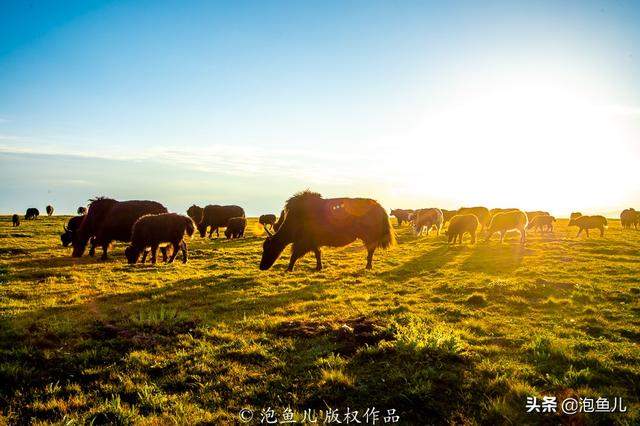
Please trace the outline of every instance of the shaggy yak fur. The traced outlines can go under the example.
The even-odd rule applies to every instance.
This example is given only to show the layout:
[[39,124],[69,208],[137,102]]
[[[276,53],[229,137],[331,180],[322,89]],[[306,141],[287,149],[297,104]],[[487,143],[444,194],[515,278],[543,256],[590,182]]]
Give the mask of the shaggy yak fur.
[[241,207],[233,205],[224,206],[216,205],[207,205],[203,209],[198,206],[194,205],[187,210],[187,214],[193,219],[196,224],[201,237],[205,237],[208,229],[210,226],[209,237],[210,239],[215,230],[217,237],[219,237],[219,228],[226,227],[230,219],[236,217],[245,217],[245,212]]
[[[183,236],[186,234],[191,237],[195,231],[195,225],[190,217],[173,213],[164,213],[160,214],[151,214],[140,217],[133,226],[130,245],[124,250],[129,264],[136,264],[141,253],[143,253],[141,263],[145,262],[148,252],[151,251],[151,263],[155,265],[158,247],[163,244],[170,244],[173,250],[173,253],[167,262],[172,263],[180,250],[182,251],[183,263],[187,263],[187,246]],[[164,261],[166,261],[166,250],[163,254]]]
[[264,214],[266,215],[261,215],[259,218],[259,224],[261,224],[265,229],[268,225],[272,230],[274,226],[277,220],[277,219],[276,215],[272,214]]
[[553,224],[556,220],[554,216],[548,215],[538,215],[530,219],[527,229],[538,229],[539,233],[549,232],[553,232]]
[[491,219],[491,215],[489,211],[486,207],[471,207],[469,208],[465,207],[461,207],[457,212],[458,215],[472,214],[476,216],[481,226],[482,231],[489,224]]
[[33,220],[38,218],[39,214],[39,210],[36,208],[29,208],[26,210],[25,219],[26,220]]
[[385,248],[395,244],[395,236],[387,214],[383,207],[373,199],[350,198],[323,199],[320,194],[308,191],[293,195],[286,203],[282,223],[277,232],[269,236],[264,242],[260,270],[266,270],[270,268],[288,245],[292,243],[292,253],[287,271],[292,271],[297,260],[308,252],[314,252],[316,259],[316,270],[322,270],[320,247],[325,246],[342,247],[358,239],[362,240],[367,248],[367,269],[371,269],[374,252],[378,247]]
[[469,233],[471,238],[471,243],[475,245],[476,239],[476,235],[479,224],[478,218],[472,214],[465,214],[463,215],[456,215],[451,218],[446,234],[448,238],[448,242],[455,244],[457,239],[460,244],[462,244],[462,240],[465,233]]
[[496,232],[500,232],[500,242],[503,242],[505,234],[510,230],[518,230],[520,234],[520,243],[524,244],[526,240],[526,228],[528,224],[527,214],[519,210],[513,210],[505,212],[498,213],[491,218],[488,233],[485,241],[489,241],[492,235]]
[[61,241],[63,246],[67,247],[72,244],[73,240],[74,233],[78,230],[84,218],[83,214],[71,218],[66,226],[63,225],[64,232],[60,236]]
[[226,229],[224,233],[227,239],[239,238],[243,237],[247,222],[245,217],[236,217],[229,219]]
[[53,214],[54,210],[53,206],[49,205],[47,205],[46,208],[46,212],[48,216],[51,216]]
[[604,216],[596,215],[594,216],[580,216],[576,218],[570,220],[568,226],[577,226],[580,228],[577,234],[578,238],[584,229],[588,238],[589,236],[589,229],[599,229],[601,238],[604,234],[604,229],[608,226],[607,220]]
[[410,217],[413,212],[414,214],[414,210],[410,209],[393,209],[390,211],[390,215],[396,217],[398,222],[398,226],[402,226],[403,221],[404,222],[410,222],[411,218]]
[[12,223],[13,227],[18,227],[20,224],[20,219],[18,214],[13,214],[12,219]]
[[443,214],[441,210],[436,208],[419,209],[414,213],[412,218],[415,235],[421,235],[425,227],[427,236],[432,227],[436,229],[436,234],[439,235],[443,222]]
[[[101,246],[103,251],[102,259],[106,261],[109,245],[114,241],[130,242],[132,229],[135,222],[141,217],[148,214],[154,214],[167,213],[167,209],[162,204],[152,201],[132,200],[122,202],[106,198],[97,198],[90,203],[88,210],[77,232],[74,233],[73,246],[73,257],[79,257],[83,255],[88,241],[93,237],[96,246]],[[92,245],[90,256],[96,251]]]

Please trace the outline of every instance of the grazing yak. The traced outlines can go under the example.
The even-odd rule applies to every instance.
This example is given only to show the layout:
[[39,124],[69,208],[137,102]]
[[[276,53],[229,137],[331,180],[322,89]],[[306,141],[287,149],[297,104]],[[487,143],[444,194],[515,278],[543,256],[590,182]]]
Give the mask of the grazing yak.
[[438,236],[443,224],[443,214],[441,210],[436,208],[418,209],[413,215],[413,220],[414,234],[419,236],[426,227],[427,237],[432,227],[436,229],[436,233]]
[[18,214],[13,214],[12,219],[12,226],[14,227],[18,227],[20,224],[20,219]]
[[601,238],[604,234],[604,229],[608,226],[607,220],[604,216],[598,215],[593,216],[581,216],[571,219],[570,220],[568,226],[578,226],[579,230],[577,234],[578,238],[584,229],[588,238],[589,236],[589,229],[599,229]]
[[381,205],[372,199],[358,198],[345,198],[323,199],[320,194],[308,191],[304,191],[293,196],[286,203],[281,225],[275,234],[271,234],[264,242],[260,270],[266,270],[270,268],[289,244],[293,244],[291,256],[287,271],[292,271],[297,260],[309,252],[314,252],[316,259],[316,270],[322,270],[320,247],[325,246],[342,247],[358,239],[362,240],[367,248],[367,269],[371,269],[374,252],[378,248],[386,248],[395,244],[395,236],[386,211]]
[[221,206],[219,205],[208,205],[202,208],[193,204],[187,211],[187,213],[194,221],[202,238],[206,236],[207,230],[210,226],[209,237],[210,239],[215,230],[217,237],[219,237],[219,228],[227,226],[229,219],[236,217],[245,217],[245,212],[241,207],[234,205]]
[[68,222],[66,226],[64,224],[63,227],[64,233],[61,234],[60,237],[63,247],[67,247],[73,243],[74,234],[78,230],[84,219],[84,215],[79,215],[71,218]]
[[443,215],[443,225],[450,221],[452,217],[453,217],[457,214],[457,210],[451,210],[441,209],[441,211]]
[[229,219],[224,235],[228,239],[239,238],[243,237],[246,226],[246,222],[247,222],[245,217],[236,217]]
[[583,215],[581,214],[583,213],[577,212],[572,212],[570,215],[570,219],[575,219]]
[[478,218],[472,214],[466,214],[462,215],[454,215],[450,220],[449,226],[446,232],[448,238],[448,242],[455,244],[457,238],[462,245],[462,240],[465,233],[469,233],[471,238],[471,243],[475,245],[476,239],[476,235],[479,224]]
[[501,213],[516,210],[520,210],[516,208],[495,208],[490,210],[490,215],[493,216],[498,213]]
[[390,210],[390,215],[396,217],[398,222],[398,226],[402,226],[403,221],[404,222],[410,222],[411,220],[411,216],[414,212],[414,210],[410,209],[394,209]]
[[85,215],[87,211],[87,208],[83,206],[81,206],[77,208],[77,214],[80,215]]
[[471,214],[475,215],[478,219],[482,231],[489,224],[491,219],[491,215],[489,211],[486,207],[471,207],[469,208],[465,207],[461,207],[457,212],[458,215],[462,215]]
[[[129,264],[135,264],[138,260],[141,253],[143,253],[141,263],[145,262],[148,252],[151,251],[151,263],[156,264],[157,251],[161,244],[170,244],[172,249],[172,255],[167,262],[172,263],[180,250],[182,251],[182,257],[183,263],[187,263],[187,246],[183,236],[186,234],[190,237],[195,233],[195,225],[191,217],[172,213],[162,213],[160,214],[150,214],[140,217],[133,225],[130,245],[125,250],[125,255]],[[166,251],[163,251],[163,258],[166,263]]]
[[631,229],[632,225],[636,229],[638,229],[638,225],[640,221],[640,212],[639,212],[632,208],[630,208],[622,211],[620,215],[620,219],[621,223],[623,229]]
[[524,244],[526,240],[526,228],[528,224],[527,216],[523,211],[517,210],[505,211],[507,212],[498,213],[491,218],[491,220],[485,242],[488,242],[494,233],[499,232],[500,234],[500,243],[502,243],[507,232],[511,230],[517,230],[520,234],[520,243]]
[[[141,217],[148,214],[154,214],[167,213],[167,209],[162,204],[152,201],[135,200],[127,201],[119,201],[107,198],[97,198],[90,203],[88,210],[77,232],[74,233],[73,244],[73,257],[79,257],[83,255],[89,240],[93,237],[95,246],[101,246],[103,251],[102,259],[106,261],[109,245],[114,241],[130,242],[132,229],[135,222]],[[92,245],[89,255],[93,255],[96,248]]]
[[46,208],[46,212],[48,216],[52,216],[53,212],[54,214],[54,210],[53,206],[49,205],[47,205]]
[[39,210],[36,208],[29,208],[26,210],[25,219],[26,220],[33,220],[38,218],[39,214]]
[[556,218],[550,215],[538,215],[530,219],[527,229],[538,229],[539,233],[549,232],[553,232],[553,224],[556,220]]
[[277,219],[276,215],[272,214],[264,214],[266,215],[261,215],[259,218],[259,224],[261,224],[265,229],[268,225],[272,230],[274,226],[277,220]]

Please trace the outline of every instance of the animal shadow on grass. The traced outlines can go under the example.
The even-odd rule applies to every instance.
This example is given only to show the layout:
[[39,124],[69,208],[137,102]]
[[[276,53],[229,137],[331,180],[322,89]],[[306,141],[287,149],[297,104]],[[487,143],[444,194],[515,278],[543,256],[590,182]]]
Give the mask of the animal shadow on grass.
[[438,270],[448,263],[460,252],[457,248],[453,248],[447,245],[445,245],[433,249],[409,260],[401,265],[395,268],[380,274],[380,278],[393,280],[402,281],[414,276],[419,275],[423,272],[430,272]]
[[482,272],[492,274],[497,274],[510,273],[517,269],[521,264],[525,255],[532,252],[519,244],[511,244],[507,243],[503,244],[490,243],[488,244],[481,244],[477,245],[472,253],[462,264],[460,268],[465,271],[472,272]]

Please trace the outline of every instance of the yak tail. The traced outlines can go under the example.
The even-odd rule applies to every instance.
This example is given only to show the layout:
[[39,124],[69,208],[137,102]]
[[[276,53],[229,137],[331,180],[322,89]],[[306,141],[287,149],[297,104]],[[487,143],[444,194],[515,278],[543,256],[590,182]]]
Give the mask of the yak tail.
[[194,221],[190,218],[185,218],[186,226],[186,234],[190,237],[192,237],[195,231],[195,226]]
[[380,238],[378,242],[378,247],[385,249],[396,245],[396,236],[392,226],[389,218],[385,213],[382,225],[382,232]]

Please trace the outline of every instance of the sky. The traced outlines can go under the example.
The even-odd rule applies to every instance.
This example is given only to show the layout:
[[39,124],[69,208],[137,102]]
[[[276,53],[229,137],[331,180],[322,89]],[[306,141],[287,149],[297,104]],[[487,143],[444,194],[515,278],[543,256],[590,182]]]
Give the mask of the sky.
[[192,204],[239,204],[251,215],[278,212],[292,193],[308,188],[329,197],[354,196],[376,198],[387,208],[454,207],[478,205],[548,210],[560,216],[576,211],[611,214],[629,206],[640,207],[640,3],[629,1],[434,2],[424,1],[45,1],[31,2],[2,0],[0,10],[0,213],[7,214],[52,204],[59,213],[71,213],[93,196],[103,195],[121,199],[153,199],[180,213]]

